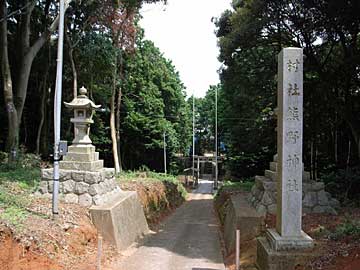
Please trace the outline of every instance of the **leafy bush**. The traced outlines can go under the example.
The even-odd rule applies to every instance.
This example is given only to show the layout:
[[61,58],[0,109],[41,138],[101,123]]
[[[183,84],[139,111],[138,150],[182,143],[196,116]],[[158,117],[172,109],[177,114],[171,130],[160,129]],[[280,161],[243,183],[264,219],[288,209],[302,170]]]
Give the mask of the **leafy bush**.
[[30,153],[26,153],[24,149],[20,149],[19,153],[18,154],[18,159],[14,162],[9,163],[8,160],[8,153],[2,152],[0,152],[0,171],[10,171],[18,169],[25,168],[24,169],[39,168],[41,163],[41,157],[37,155]]
[[359,166],[346,169],[342,169],[335,171],[331,171],[327,173],[323,173],[320,178],[325,184],[328,191],[337,197],[337,198],[346,203],[352,201],[359,203],[359,198],[358,194],[360,193],[360,167]]
[[229,158],[225,162],[226,166],[230,169],[231,175],[240,179],[246,177],[252,177],[256,175],[262,175],[265,169],[267,168],[269,160],[271,159],[271,154],[267,151],[263,150],[263,151],[256,153],[242,153],[235,155],[229,154]]
[[335,240],[340,239],[346,236],[350,236],[354,239],[360,239],[360,221],[358,220],[347,220],[346,222],[340,225],[336,228],[335,232],[331,233],[330,237]]
[[224,181],[222,186],[219,189],[215,195],[216,196],[220,196],[218,195],[224,192],[232,193],[233,192],[242,191],[249,192],[254,184],[254,178],[244,178],[240,181],[236,181],[238,182],[232,181]]

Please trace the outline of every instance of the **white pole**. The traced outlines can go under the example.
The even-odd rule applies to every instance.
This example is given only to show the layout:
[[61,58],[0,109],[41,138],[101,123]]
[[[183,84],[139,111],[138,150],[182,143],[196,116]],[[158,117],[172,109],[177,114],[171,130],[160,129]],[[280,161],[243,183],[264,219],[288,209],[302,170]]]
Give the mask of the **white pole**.
[[236,270],[240,270],[240,230],[237,229],[236,232]]
[[61,126],[61,108],[62,86],[63,58],[64,29],[64,25],[65,5],[64,0],[60,0],[60,11],[59,30],[58,45],[57,64],[56,83],[54,103],[54,161],[53,184],[52,209],[53,217],[55,217],[59,214],[58,207],[59,180],[59,160],[60,158],[59,149]]
[[217,114],[218,116],[217,109],[217,86],[215,89],[215,164],[215,178],[214,189],[217,189],[218,187],[218,125],[217,127],[218,123]]
[[166,151],[166,134],[164,131],[163,135],[164,151],[164,171],[166,175],[167,173],[167,166]]
[[102,250],[103,238],[101,232],[98,232],[98,244],[97,257],[96,270],[101,270],[101,264]]
[[193,145],[192,162],[192,170],[193,180],[194,182],[195,175],[194,171],[195,163],[195,98],[193,93]]

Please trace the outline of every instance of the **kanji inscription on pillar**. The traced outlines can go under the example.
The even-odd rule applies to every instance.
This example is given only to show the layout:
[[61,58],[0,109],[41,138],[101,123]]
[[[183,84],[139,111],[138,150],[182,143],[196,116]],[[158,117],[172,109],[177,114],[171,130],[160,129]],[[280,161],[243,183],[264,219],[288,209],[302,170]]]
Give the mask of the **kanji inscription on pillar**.
[[279,110],[278,117],[278,154],[279,162],[278,185],[278,207],[277,230],[282,237],[296,237],[301,235],[302,196],[302,165],[303,117],[303,51],[299,48],[286,48],[279,54],[278,81],[278,106]]

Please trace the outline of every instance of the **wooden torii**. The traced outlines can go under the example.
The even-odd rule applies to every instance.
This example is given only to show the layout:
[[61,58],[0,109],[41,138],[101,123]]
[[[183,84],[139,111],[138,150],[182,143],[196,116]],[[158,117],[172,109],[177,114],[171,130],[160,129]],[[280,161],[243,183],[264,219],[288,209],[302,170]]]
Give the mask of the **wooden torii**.
[[[190,175],[194,175],[193,184],[194,188],[195,187],[198,185],[200,176],[200,164],[203,163],[210,163],[212,164],[212,168],[214,169],[216,165],[216,161],[215,163],[216,157],[214,156],[201,156],[195,155],[194,158],[195,164],[196,162],[196,168],[195,166],[193,167],[187,168],[184,170],[185,176],[185,181],[186,185],[188,185],[189,177]],[[217,161],[218,159],[218,163],[222,163],[223,161],[223,157],[219,156],[218,155]],[[214,178],[213,171],[211,175],[211,179],[213,182],[213,176]]]

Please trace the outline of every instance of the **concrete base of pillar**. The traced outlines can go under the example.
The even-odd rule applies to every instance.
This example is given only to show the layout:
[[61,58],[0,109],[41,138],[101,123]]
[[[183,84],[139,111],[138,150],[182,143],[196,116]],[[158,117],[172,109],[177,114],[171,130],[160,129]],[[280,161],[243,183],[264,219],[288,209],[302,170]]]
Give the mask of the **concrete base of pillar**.
[[284,237],[280,236],[278,232],[274,229],[271,229],[267,230],[267,238],[272,248],[273,249],[277,251],[286,250],[291,250],[308,249],[313,247],[313,239],[305,233],[306,232],[301,231],[301,235],[296,237]]
[[286,250],[278,251],[272,248],[268,239],[264,237],[257,238],[257,259],[256,263],[259,270],[294,270],[300,266],[305,266],[315,255],[312,251],[312,249],[296,250]]

